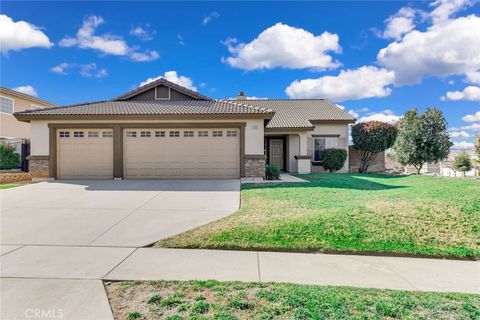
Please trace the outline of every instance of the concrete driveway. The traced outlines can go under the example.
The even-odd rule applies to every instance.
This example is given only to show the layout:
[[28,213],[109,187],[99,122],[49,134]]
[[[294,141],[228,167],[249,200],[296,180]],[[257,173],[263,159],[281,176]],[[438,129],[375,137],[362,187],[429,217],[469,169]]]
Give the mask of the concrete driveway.
[[190,181],[182,180],[166,181],[152,180],[92,181],[66,181],[44,182],[9,189],[1,191],[1,228],[0,245],[66,245],[120,247],[139,247],[148,245],[160,239],[175,235],[226,216],[239,209],[240,197],[240,182],[236,180],[218,180]]

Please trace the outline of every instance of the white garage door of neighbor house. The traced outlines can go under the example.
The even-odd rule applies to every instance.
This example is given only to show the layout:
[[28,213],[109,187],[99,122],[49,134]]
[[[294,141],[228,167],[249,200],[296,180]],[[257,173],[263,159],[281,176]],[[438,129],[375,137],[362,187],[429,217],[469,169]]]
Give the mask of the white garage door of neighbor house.
[[113,131],[108,129],[57,129],[57,179],[113,179]]
[[239,164],[240,158],[240,132],[238,128],[208,129],[204,128],[190,129],[124,129],[124,175],[126,179],[204,179],[227,178],[239,178],[240,174]]

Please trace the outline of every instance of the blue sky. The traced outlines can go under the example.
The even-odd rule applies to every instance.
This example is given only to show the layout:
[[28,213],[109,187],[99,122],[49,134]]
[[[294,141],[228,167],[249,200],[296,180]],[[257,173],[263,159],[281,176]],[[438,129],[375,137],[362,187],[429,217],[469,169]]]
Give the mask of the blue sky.
[[480,132],[480,3],[475,0],[444,0],[436,2],[403,1],[347,2],[187,2],[2,2],[0,26],[1,54],[1,85],[37,94],[41,98],[63,105],[87,101],[110,99],[136,87],[147,79],[162,76],[193,88],[206,95],[217,98],[233,97],[242,89],[249,97],[272,98],[329,98],[361,119],[395,120],[410,108],[438,107],[444,112],[458,147],[470,147],[474,135]]

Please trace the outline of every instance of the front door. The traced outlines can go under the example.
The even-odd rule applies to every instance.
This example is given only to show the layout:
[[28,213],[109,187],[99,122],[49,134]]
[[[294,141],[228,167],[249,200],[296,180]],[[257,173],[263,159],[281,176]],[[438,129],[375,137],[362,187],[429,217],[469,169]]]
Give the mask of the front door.
[[283,140],[281,139],[270,139],[269,148],[269,164],[274,165],[278,165],[282,170],[284,167],[283,158],[284,160],[283,151]]

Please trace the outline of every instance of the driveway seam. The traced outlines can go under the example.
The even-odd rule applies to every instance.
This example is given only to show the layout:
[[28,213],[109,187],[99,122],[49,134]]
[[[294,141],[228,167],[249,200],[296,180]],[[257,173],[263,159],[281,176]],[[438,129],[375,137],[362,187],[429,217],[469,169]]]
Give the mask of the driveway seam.
[[104,235],[110,231],[116,226],[126,219],[132,215],[138,210],[140,209],[155,198],[160,195],[160,192],[157,192],[155,195],[145,202],[136,208],[130,213],[115,223],[106,230],[91,241],[86,245],[88,245],[92,244],[94,242]]
[[257,263],[258,273],[259,281],[261,282],[262,280],[261,275],[260,260],[260,255],[258,251],[256,252],[257,256]]
[[[14,244],[17,245],[21,246],[17,248],[5,253],[1,255],[0,256],[2,257],[9,254],[19,250],[20,249],[21,249],[27,245]],[[1,245],[10,245],[8,244],[0,244]]]
[[121,264],[132,255],[140,248],[137,248],[135,249],[123,259],[118,263],[111,269],[102,277],[99,279],[103,281],[103,279],[104,279],[113,271]]

